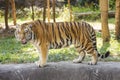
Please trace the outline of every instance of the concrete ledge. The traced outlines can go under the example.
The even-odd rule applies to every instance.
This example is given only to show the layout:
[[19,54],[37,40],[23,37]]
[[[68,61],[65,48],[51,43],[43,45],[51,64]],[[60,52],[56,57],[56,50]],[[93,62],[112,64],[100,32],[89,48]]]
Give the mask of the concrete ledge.
[[87,63],[73,64],[75,63],[69,62],[58,62],[56,63],[48,63],[46,67],[42,68],[37,67],[36,65],[32,63],[22,64],[0,64],[0,80],[120,80],[120,62],[99,62],[98,65],[87,65]]

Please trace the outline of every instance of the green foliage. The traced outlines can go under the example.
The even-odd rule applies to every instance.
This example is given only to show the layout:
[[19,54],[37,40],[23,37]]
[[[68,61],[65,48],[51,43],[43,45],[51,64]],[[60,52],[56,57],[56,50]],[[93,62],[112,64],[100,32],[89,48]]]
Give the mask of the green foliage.
[[76,7],[72,6],[72,10],[74,13],[78,12],[76,13],[80,12],[81,13],[85,12],[94,11],[90,8],[82,7]]
[[110,10],[115,10],[115,1],[117,0],[109,0],[109,4]]
[[24,17],[25,18],[29,18],[27,17],[31,15],[31,12],[29,8],[25,8],[21,10],[19,8],[16,13],[17,14],[17,18],[21,18]]
[[[62,22],[65,21],[70,21],[70,12],[68,8],[69,7],[64,7],[63,10],[57,19],[57,20]],[[74,21],[74,15],[72,15],[72,21]]]
[[97,33],[96,36],[97,34],[97,41],[98,51],[103,54],[107,51],[110,51],[111,53],[111,55],[120,55],[120,42],[116,40],[115,39],[115,32],[114,31],[110,31],[111,37],[111,38],[110,42],[107,42],[102,44],[102,40],[101,36],[102,38],[101,33]]
[[95,6],[93,7],[98,7],[98,2],[100,1],[96,0],[78,0],[78,3],[77,3],[79,7],[90,7]]
[[[89,8],[83,7],[74,7],[73,5],[72,9],[73,13],[75,13],[74,17],[75,15],[75,20],[87,20],[94,21],[100,19],[100,10],[98,9]],[[79,17],[79,13],[83,14],[87,14],[88,12],[89,15],[86,15],[80,16]],[[92,14],[90,16],[90,14],[91,12]],[[78,14],[76,14],[77,12]]]

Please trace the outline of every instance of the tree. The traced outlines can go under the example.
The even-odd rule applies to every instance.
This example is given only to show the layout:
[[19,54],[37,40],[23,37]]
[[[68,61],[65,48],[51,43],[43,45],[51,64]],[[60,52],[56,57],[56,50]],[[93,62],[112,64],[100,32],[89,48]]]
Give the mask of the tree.
[[101,15],[102,29],[102,34],[103,42],[109,42],[110,40],[110,35],[108,25],[108,0],[100,0],[100,5]]
[[44,5],[43,10],[44,8],[43,13],[43,20],[45,23],[46,19],[46,8],[47,0],[42,0],[44,1]]
[[120,39],[120,0],[116,0],[116,7],[115,20],[115,35],[117,40]]
[[47,12],[48,22],[50,22],[50,0],[47,0]]
[[31,2],[32,14],[32,20],[34,20],[34,0],[31,1]]
[[15,26],[16,24],[16,12],[15,1],[14,0],[10,0],[10,1],[12,8],[12,12],[13,22]]
[[57,22],[55,20],[55,4],[56,0],[52,0],[52,4],[53,10],[53,22]]
[[70,0],[68,0],[68,6],[70,14],[70,21],[72,21],[72,13],[70,4]]
[[4,29],[8,30],[9,29],[8,22],[8,10],[9,4],[9,0],[5,0],[5,17],[4,15],[5,19],[4,17],[5,21],[5,24],[6,28]]

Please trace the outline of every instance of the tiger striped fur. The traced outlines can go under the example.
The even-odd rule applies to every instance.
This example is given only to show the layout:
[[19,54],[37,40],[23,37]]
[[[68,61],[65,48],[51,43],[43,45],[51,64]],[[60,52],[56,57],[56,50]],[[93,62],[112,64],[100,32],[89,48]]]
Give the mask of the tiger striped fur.
[[30,41],[31,42],[35,45],[39,52],[39,61],[36,62],[37,65],[42,67],[45,66],[47,60],[48,50],[52,48],[54,49],[59,48],[66,47],[72,44],[73,44],[76,49],[76,50],[79,54],[79,55],[78,59],[73,60],[73,62],[78,63],[82,62],[84,58],[86,53],[91,54],[92,56],[92,61],[90,62],[91,66],[93,63],[93,65],[97,64],[98,56],[101,56],[101,58],[110,56],[108,51],[105,55],[100,55],[97,50],[96,43],[96,37],[94,29],[88,23],[84,22],[62,22],[50,23],[46,23],[42,21],[38,20],[35,21],[27,22],[20,25],[17,25],[16,28],[15,35],[18,40],[21,41],[22,44],[25,44]]

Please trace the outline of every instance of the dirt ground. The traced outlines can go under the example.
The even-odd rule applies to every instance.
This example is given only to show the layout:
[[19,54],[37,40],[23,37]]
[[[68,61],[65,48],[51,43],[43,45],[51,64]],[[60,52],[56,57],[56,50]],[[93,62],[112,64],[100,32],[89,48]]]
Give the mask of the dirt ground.
[[2,22],[0,25],[0,37],[5,37],[14,36],[15,26],[13,25],[9,25],[9,29],[7,30],[5,30],[5,24],[4,26]]

